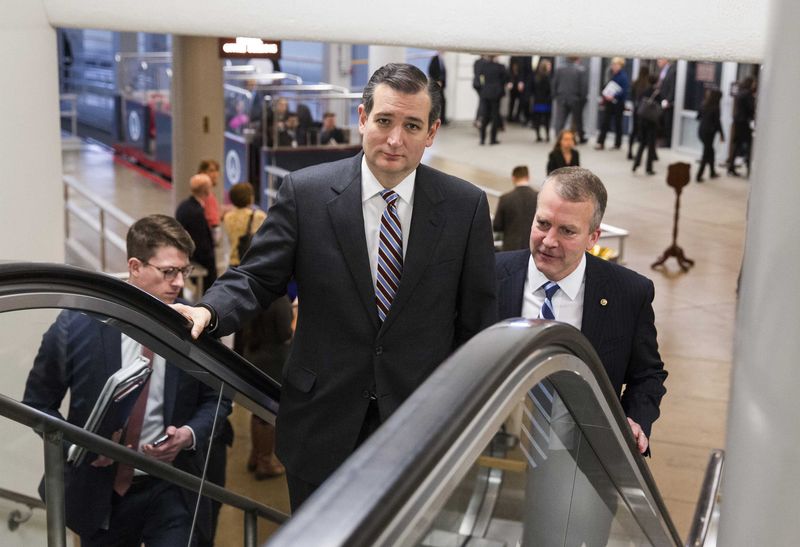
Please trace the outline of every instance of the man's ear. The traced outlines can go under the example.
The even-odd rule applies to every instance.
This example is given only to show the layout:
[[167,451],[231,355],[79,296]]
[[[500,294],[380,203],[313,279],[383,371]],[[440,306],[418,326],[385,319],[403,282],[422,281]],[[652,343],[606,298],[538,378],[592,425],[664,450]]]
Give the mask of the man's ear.
[[590,235],[589,242],[587,248],[587,250],[591,250],[597,243],[599,239],[602,232],[602,231],[599,227],[593,231]]
[[139,259],[135,257],[128,258],[128,265],[129,277],[137,277],[141,274],[141,269],[144,267],[144,263]]

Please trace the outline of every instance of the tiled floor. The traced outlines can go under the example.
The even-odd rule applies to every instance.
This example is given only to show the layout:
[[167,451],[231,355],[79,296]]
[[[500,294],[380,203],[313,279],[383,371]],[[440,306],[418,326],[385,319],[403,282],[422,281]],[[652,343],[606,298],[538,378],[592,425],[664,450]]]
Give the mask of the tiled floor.
[[[626,265],[653,279],[656,287],[655,309],[661,353],[670,374],[660,420],[654,426],[650,466],[682,537],[687,534],[710,449],[724,447],[736,303],[736,285],[742,255],[746,208],[749,185],[746,180],[723,177],[703,184],[689,184],[682,193],[679,244],[697,264],[687,275],[680,272],[673,258],[666,272],[654,272],[649,266],[671,242],[674,193],[665,183],[666,165],[677,160],[695,164],[695,158],[660,149],[656,176],[632,173],[624,151],[595,151],[591,145],[580,146],[581,164],[597,172],[610,193],[605,222],[630,230],[625,253]],[[500,136],[501,146],[479,146],[477,132],[467,124],[454,124],[442,129],[423,161],[485,187],[503,191],[510,187],[510,172],[515,165],[528,164],[537,185],[542,181],[550,144],[534,143],[532,131],[512,126]],[[115,166],[106,151],[92,147],[80,153],[65,153],[64,170],[134,217],[153,212],[169,213],[174,209],[171,193],[129,170]],[[289,510],[285,483],[278,478],[256,483],[243,469],[249,446],[249,416],[237,409],[233,418],[237,438],[229,457],[228,482],[235,490],[283,510]],[[218,545],[242,544],[242,514],[229,508],[222,508]],[[265,539],[269,527],[262,524],[259,539]]]

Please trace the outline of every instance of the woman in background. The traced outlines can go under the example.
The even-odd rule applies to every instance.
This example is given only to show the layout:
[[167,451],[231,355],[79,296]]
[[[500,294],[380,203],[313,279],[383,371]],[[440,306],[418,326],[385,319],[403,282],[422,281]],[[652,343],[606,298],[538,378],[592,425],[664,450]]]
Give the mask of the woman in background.
[[573,166],[579,166],[580,164],[578,151],[574,149],[575,143],[575,135],[572,130],[565,129],[559,132],[557,141],[555,146],[549,155],[547,167],[547,172],[548,176],[554,170],[562,167]]
[[530,79],[530,87],[533,96],[532,119],[533,127],[536,133],[537,138],[537,142],[541,142],[540,127],[544,127],[545,140],[550,143],[550,124],[552,108],[551,81],[550,73],[551,71],[551,64],[549,60],[541,60],[535,73]]
[[715,161],[714,138],[717,132],[719,133],[721,142],[725,142],[720,116],[720,103],[722,95],[721,91],[717,89],[708,89],[702,106],[698,113],[697,117],[700,121],[698,129],[698,135],[703,144],[703,153],[699,169],[696,178],[696,182],[704,182],[703,175],[707,164],[710,168],[710,179],[718,178],[715,168]]

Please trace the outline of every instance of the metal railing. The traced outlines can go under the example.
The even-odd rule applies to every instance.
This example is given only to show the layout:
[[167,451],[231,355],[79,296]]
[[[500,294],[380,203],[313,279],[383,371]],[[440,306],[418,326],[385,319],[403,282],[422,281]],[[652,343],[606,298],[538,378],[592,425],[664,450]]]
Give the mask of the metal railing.
[[48,493],[47,515],[48,547],[66,546],[66,535],[64,489],[64,457],[63,444],[65,440],[83,447],[97,454],[107,456],[118,462],[130,465],[153,476],[241,510],[245,513],[245,547],[256,547],[257,516],[279,524],[288,520],[288,515],[196,476],[144,455],[69,423],[29,407],[4,395],[0,395],[0,415],[31,428],[41,435],[44,443],[45,465],[45,488]]
[[[706,541],[711,537],[712,524],[719,513],[719,499],[724,463],[724,451],[717,449],[712,451],[698,500],[692,525],[684,547],[702,547],[706,545]],[[715,538],[712,545],[717,545]]]
[[18,509],[13,510],[9,515],[7,522],[9,530],[13,532],[32,517],[34,509],[46,509],[45,504],[40,499],[2,488],[0,488],[0,499],[5,499],[18,504],[25,505],[28,509],[28,513],[24,514]]
[[[108,261],[107,244],[116,249],[124,255],[126,254],[126,239],[108,227],[109,219],[114,220],[126,230],[135,222],[133,218],[109,202],[92,194],[92,190],[69,175],[63,175],[63,183],[65,218],[65,244],[68,250],[72,251],[98,271],[108,272]],[[71,216],[79,220],[93,231],[99,238],[99,257],[75,236],[71,228]],[[77,204],[70,196],[71,191],[78,194],[81,199],[88,201],[95,210],[91,212]]]

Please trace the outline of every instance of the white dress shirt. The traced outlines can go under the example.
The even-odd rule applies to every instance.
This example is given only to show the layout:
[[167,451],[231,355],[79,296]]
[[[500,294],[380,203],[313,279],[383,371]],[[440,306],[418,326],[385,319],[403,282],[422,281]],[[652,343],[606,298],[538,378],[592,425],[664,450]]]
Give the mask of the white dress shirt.
[[[573,272],[558,282],[559,289],[553,296],[552,301],[555,319],[580,329],[582,324],[582,316],[585,287],[585,280],[586,258],[584,253],[579,264]],[[522,316],[526,318],[541,318],[540,312],[545,299],[545,293],[543,285],[550,280],[538,270],[532,256],[529,259],[528,272],[523,291]]]
[[[166,360],[159,355],[154,354],[152,364],[152,370],[149,380],[148,396],[145,413],[138,445],[135,450],[140,451],[143,445],[151,443],[159,437],[164,434],[167,424],[164,423],[164,397]],[[132,364],[138,359],[142,352],[142,344],[124,334],[121,334],[121,363],[123,368]],[[191,427],[185,426],[192,433],[192,444],[188,449],[195,449],[195,434]],[[178,424],[179,427],[184,424]]]
[[[366,240],[372,278],[374,287],[377,281],[377,271],[380,227],[381,225],[381,217],[387,205],[380,193],[384,188],[368,168],[366,159],[362,157],[361,173],[362,207]],[[398,194],[399,198],[396,204],[402,232],[402,240],[403,255],[405,259],[412,216],[414,189],[416,169],[392,189]]]

